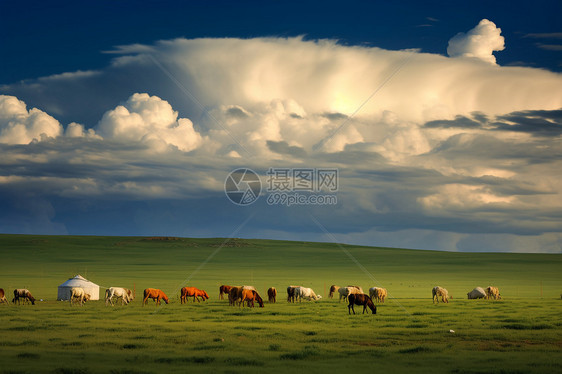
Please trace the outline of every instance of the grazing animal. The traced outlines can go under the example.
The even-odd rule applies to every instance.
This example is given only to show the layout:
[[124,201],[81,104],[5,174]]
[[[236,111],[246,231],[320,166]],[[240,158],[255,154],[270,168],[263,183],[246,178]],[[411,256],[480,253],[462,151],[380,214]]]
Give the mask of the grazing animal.
[[242,289],[240,305],[244,306],[243,305],[245,300],[246,301],[249,307],[254,307],[254,301],[257,301],[260,307],[264,307],[263,300],[259,294],[254,290]]
[[296,295],[295,294],[295,290],[300,286],[298,286],[291,285],[287,287],[287,301],[290,302],[295,302]]
[[225,285],[221,285],[219,288],[219,299],[224,299],[224,294],[229,294],[231,289],[232,289],[232,286]]
[[297,300],[302,303],[302,299],[310,300],[314,300],[315,301],[323,297],[319,295],[317,296],[314,291],[310,288],[301,287],[297,287],[296,289],[295,287],[295,300]]
[[231,288],[229,295],[229,304],[230,306],[234,306],[238,300],[239,299],[241,299],[242,295],[243,287],[241,286],[235,286]]
[[113,299],[115,296],[116,300],[121,299],[121,305],[127,304],[131,302],[133,298],[133,292],[127,288],[115,287],[111,287],[106,289],[105,296],[105,303],[107,307],[108,303],[114,306]]
[[388,294],[386,289],[378,287],[373,287],[369,289],[369,295],[372,300],[384,303],[385,299],[386,298]]
[[149,298],[155,300],[156,304],[160,306],[160,300],[164,300],[165,303],[168,304],[169,300],[167,296],[162,290],[158,289],[150,288],[148,288],[144,290],[143,296],[143,306],[147,303]]
[[479,287],[476,287],[471,291],[467,293],[468,300],[469,299],[475,299],[486,298],[486,292],[483,288]]
[[71,306],[77,301],[81,307],[84,303],[84,302],[90,299],[90,295],[85,292],[83,288],[78,287],[74,287],[70,289],[69,301]]
[[8,304],[8,301],[6,297],[5,298],[5,293],[4,289],[0,288],[0,303],[4,303]]
[[446,303],[448,303],[448,298],[449,298],[447,290],[439,286],[435,286],[432,290],[433,302],[437,301],[438,304],[439,302],[439,297],[441,297],[442,301]]
[[21,303],[20,299],[23,299],[23,301],[29,300],[32,304],[33,305],[34,305],[35,299],[27,289],[15,289],[13,293],[14,293],[14,297],[12,301],[15,305],[16,302]]
[[347,299],[350,294],[363,294],[363,292],[361,288],[356,286],[348,286],[346,287],[342,287],[337,290],[340,295],[339,301],[340,303],[343,298],[344,302]]
[[369,295],[363,294],[350,294],[348,297],[348,314],[351,314],[351,309],[355,315],[354,305],[363,305],[363,315],[368,306],[372,312],[372,314],[376,314],[376,307],[371,299]]
[[275,303],[276,301],[277,292],[275,287],[272,287],[267,290],[268,298],[269,302],[271,303]]
[[487,299],[493,298],[496,300],[502,299],[501,298],[501,296],[497,287],[490,286],[485,289]]
[[335,285],[332,285],[330,288],[329,294],[329,298],[333,298],[334,293],[338,291],[340,287]]
[[206,292],[206,291],[198,289],[194,287],[183,287],[181,290],[180,299],[181,297],[181,303],[187,303],[187,298],[189,297],[193,297],[193,301],[194,303],[196,299],[199,303],[200,302],[199,297],[201,297],[203,301],[204,301],[210,298]]

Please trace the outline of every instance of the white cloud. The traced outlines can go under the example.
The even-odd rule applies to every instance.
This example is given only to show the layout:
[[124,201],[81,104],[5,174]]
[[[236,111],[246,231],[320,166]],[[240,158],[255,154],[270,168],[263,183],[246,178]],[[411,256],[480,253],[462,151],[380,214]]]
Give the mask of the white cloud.
[[82,138],[80,137],[96,138],[101,139],[101,137],[100,136],[96,134],[94,129],[85,129],[83,125],[73,122],[69,124],[65,130],[65,136],[73,138]]
[[494,65],[496,64],[496,59],[492,52],[497,51],[501,51],[505,49],[504,38],[501,34],[501,29],[497,27],[494,23],[486,19],[482,19],[478,25],[466,33],[460,32],[450,39],[447,52],[450,57],[467,57],[476,58]]
[[41,110],[34,108],[28,111],[25,103],[14,96],[0,95],[0,143],[15,144],[27,144],[33,141],[40,141],[46,138],[53,138],[62,134],[62,127],[57,120]]
[[141,142],[153,149],[164,151],[169,144],[183,151],[190,151],[198,147],[201,143],[202,139],[201,135],[194,130],[192,122],[188,119],[178,117],[178,113],[174,111],[169,103],[156,96],[151,96],[145,93],[136,93],[129,98],[124,105],[119,105],[114,109],[106,112],[97,127],[97,131],[103,138],[125,141]]
[[[10,149],[0,165],[7,179],[0,178],[0,188],[54,191],[60,198],[166,199],[197,202],[211,195],[213,200],[203,217],[212,223],[224,206],[222,190],[227,172],[241,166],[263,171],[272,166],[338,167],[341,172],[339,205],[321,216],[330,230],[341,230],[342,237],[356,242],[400,246],[446,249],[470,248],[469,235],[481,235],[481,244],[505,234],[516,239],[520,231],[540,239],[540,245],[527,243],[532,250],[560,248],[559,234],[562,197],[559,159],[562,98],[562,75],[538,69],[495,66],[470,58],[453,58],[410,51],[389,51],[376,48],[342,46],[333,41],[305,41],[300,38],[260,38],[256,39],[182,39],[122,47],[112,67],[95,74],[65,74],[18,87],[23,94],[35,97],[26,101],[52,113],[51,106],[63,113],[88,111],[93,107],[104,107],[92,122],[65,118],[66,131],[56,142],[31,143],[28,149]],[[259,220],[265,227],[295,238],[308,216],[291,209],[282,211],[283,221],[271,214]],[[478,35],[489,42],[500,30],[483,23],[464,37],[464,50],[481,51],[482,58],[489,59],[494,49],[467,40]],[[3,114],[17,112],[25,119],[31,117],[23,102],[11,96],[12,109],[2,109]],[[355,115],[351,116],[375,91],[375,95]],[[62,135],[58,121],[48,116],[60,129],[50,137]],[[17,170],[25,170],[25,182],[19,179]],[[64,91],[69,99],[55,95]],[[9,128],[5,119],[1,129]]]

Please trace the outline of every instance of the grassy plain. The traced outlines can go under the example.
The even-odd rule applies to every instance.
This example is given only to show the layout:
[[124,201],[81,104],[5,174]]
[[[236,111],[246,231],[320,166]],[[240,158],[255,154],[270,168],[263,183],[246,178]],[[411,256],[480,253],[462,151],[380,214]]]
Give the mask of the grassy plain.
[[[28,288],[40,302],[35,305],[0,305],[0,373],[139,373],[180,372],[253,373],[294,371],[316,373],[379,370],[420,373],[497,373],[562,372],[562,255],[458,253],[346,246],[336,244],[255,240],[191,239],[161,240],[157,238],[115,237],[72,237],[0,235],[0,286],[9,292],[15,288]],[[139,296],[146,287],[162,288],[171,298],[170,305],[141,307],[139,298],[127,306],[106,307],[102,301],[88,303],[83,307],[70,307],[68,303],[55,301],[58,284],[78,273],[103,286],[135,287]],[[326,298],[330,284],[386,287],[391,298],[378,307],[378,315],[348,315],[346,304]],[[264,295],[267,288],[273,286],[279,290],[278,303],[255,309],[229,307],[227,301],[217,299],[220,284],[252,284]],[[324,299],[315,303],[287,304],[284,290],[289,283],[313,287]],[[181,305],[178,299],[179,290],[184,284],[206,289],[212,298],[206,303]],[[503,297],[502,301],[466,300],[466,293],[476,286],[499,286]],[[431,303],[431,288],[438,284],[447,288],[454,298],[448,305]]]

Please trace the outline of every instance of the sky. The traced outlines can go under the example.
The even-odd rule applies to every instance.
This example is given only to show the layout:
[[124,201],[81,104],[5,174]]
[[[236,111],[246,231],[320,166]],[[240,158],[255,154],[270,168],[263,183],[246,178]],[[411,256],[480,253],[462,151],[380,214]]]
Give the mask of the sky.
[[[86,2],[0,2],[0,233],[264,238],[452,251],[562,253],[562,31],[562,3],[554,1],[476,2],[457,4],[446,2],[235,2],[108,1]],[[244,200],[230,201],[236,194]]]

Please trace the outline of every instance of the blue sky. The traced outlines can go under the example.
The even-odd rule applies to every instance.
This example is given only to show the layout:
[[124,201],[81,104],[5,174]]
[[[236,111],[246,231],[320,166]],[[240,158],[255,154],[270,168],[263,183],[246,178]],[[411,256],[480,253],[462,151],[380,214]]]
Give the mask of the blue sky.
[[[562,100],[562,28],[559,21],[560,2],[474,2],[467,4],[404,2],[121,2],[78,4],[71,2],[21,2],[0,4],[0,153],[0,233],[121,235],[233,236],[319,241],[459,251],[562,252],[561,144]],[[224,192],[224,180],[235,168],[251,168],[260,175],[265,186],[267,169],[332,168],[340,170],[336,205],[268,206],[266,190],[254,204],[240,207],[230,202]]]

